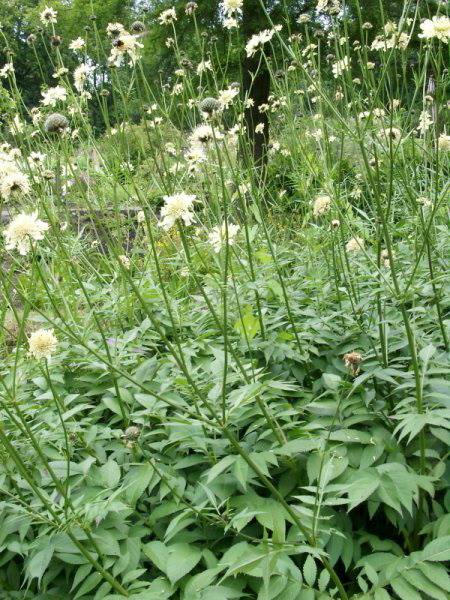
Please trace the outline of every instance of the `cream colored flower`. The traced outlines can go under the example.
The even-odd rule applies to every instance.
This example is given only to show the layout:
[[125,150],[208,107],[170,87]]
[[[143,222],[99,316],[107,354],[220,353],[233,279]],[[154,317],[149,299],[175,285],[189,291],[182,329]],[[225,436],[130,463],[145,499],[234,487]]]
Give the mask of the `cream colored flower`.
[[170,196],[164,196],[165,203],[161,210],[161,215],[162,219],[160,225],[163,229],[167,230],[174,226],[176,221],[181,219],[185,225],[190,225],[195,219],[193,212],[193,205],[196,200],[196,195],[191,195],[183,193],[178,193]]
[[128,256],[124,255],[120,255],[119,254],[118,259],[122,265],[125,269],[129,269],[131,264],[130,258]]
[[348,253],[356,252],[364,249],[364,241],[363,239],[359,237],[354,237],[356,238],[351,238],[347,243],[345,248]]
[[431,20],[427,19],[419,25],[423,33],[419,34],[419,38],[428,39],[436,38],[441,41],[445,43],[449,43],[450,37],[450,19],[446,16],[433,16]]
[[228,243],[230,246],[234,244],[237,235],[240,229],[240,226],[229,222],[228,227],[227,227],[225,221],[221,226],[217,226],[212,229],[208,236],[208,242],[212,245],[215,252],[219,253],[222,247],[226,246],[227,236],[227,230],[228,228]]
[[7,74],[13,74],[14,72],[14,67],[12,62],[8,62],[10,63],[6,63],[0,70],[0,78],[5,78],[9,75]]
[[85,41],[83,38],[79,37],[75,39],[69,44],[69,49],[70,49],[74,51],[78,51],[84,48],[85,46]]
[[54,334],[53,330],[39,329],[31,334],[28,341],[30,354],[36,359],[49,359],[54,352],[56,351],[58,343],[57,339]]
[[331,206],[331,200],[330,196],[326,195],[318,195],[314,201],[313,206],[313,213],[315,217],[321,216],[330,210]]
[[55,107],[58,101],[62,101],[62,102],[66,101],[67,97],[67,90],[62,86],[55,86],[57,87],[50,88],[45,91],[41,92],[43,97],[41,102],[44,106],[48,106]]
[[37,212],[30,214],[21,213],[13,219],[3,233],[6,243],[6,249],[10,250],[16,248],[21,255],[26,255],[29,251],[31,247],[31,241],[38,241],[43,239],[45,230],[48,230],[49,225],[37,218]]
[[275,33],[281,29],[281,26],[277,26],[273,29],[267,29],[260,32],[252,36],[246,45],[246,53],[248,57],[252,57],[260,49],[267,43],[271,41]]
[[233,17],[237,12],[238,14],[242,12],[243,2],[243,0],[222,0],[222,7],[225,13],[228,17]]
[[210,59],[205,61],[201,61],[197,66],[196,71],[198,75],[199,75],[207,71],[213,71],[213,67]]
[[192,132],[190,138],[192,145],[205,144],[211,142],[215,138],[220,140],[223,136],[219,132],[214,130],[210,125],[203,124],[196,127]]
[[91,73],[92,69],[89,65],[81,64],[75,69],[73,74],[74,80],[74,85],[78,92],[83,92],[84,84],[89,74]]
[[417,127],[417,131],[418,131],[423,134],[425,134],[429,129],[433,123],[433,121],[428,111],[424,110],[423,112],[422,110],[419,120],[419,124]]
[[27,175],[17,170],[13,170],[2,177],[0,181],[0,193],[3,198],[7,200],[14,196],[28,194],[30,191],[30,183]]
[[137,37],[123,30],[113,41],[113,46],[111,50],[110,55],[108,58],[108,63],[117,67],[121,66],[123,59],[127,54],[130,59],[130,65],[133,65],[139,57],[139,51],[143,48],[143,44],[139,42]]
[[345,72],[350,68],[350,60],[348,56],[346,56],[341,60],[340,60],[333,64],[332,69],[333,74],[335,78],[339,77],[341,75]]
[[228,17],[223,21],[223,25],[225,29],[230,30],[238,27],[238,22],[236,18],[234,17]]
[[52,24],[56,24],[57,22],[57,11],[50,7],[45,7],[43,11],[40,14],[40,18],[41,22],[45,25]]
[[125,32],[125,28],[124,27],[121,23],[117,22],[112,22],[114,23],[108,23],[106,30],[107,35],[112,38],[116,37]]
[[337,14],[341,11],[340,0],[318,0],[317,5],[317,11],[326,13],[330,14]]
[[239,93],[239,87],[230,87],[226,89],[219,92],[218,96],[218,100],[220,104],[222,109],[227,109],[234,99]]
[[177,20],[177,18],[175,8],[171,8],[166,10],[165,10],[159,15],[158,19],[160,24],[164,25],[168,25],[172,23]]
[[449,152],[450,150],[450,136],[444,133],[439,136],[438,141],[438,146],[439,150]]

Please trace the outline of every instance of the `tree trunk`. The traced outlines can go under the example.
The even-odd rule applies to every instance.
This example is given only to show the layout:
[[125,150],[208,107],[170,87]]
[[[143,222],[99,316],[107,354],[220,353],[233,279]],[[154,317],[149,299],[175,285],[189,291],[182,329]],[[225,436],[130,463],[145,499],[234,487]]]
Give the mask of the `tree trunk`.
[[[270,76],[263,61],[258,69],[260,57],[259,52],[253,57],[249,57],[245,54],[243,60],[243,97],[253,99],[254,105],[245,109],[245,126],[250,149],[250,158],[261,176],[264,176],[267,160],[267,149],[269,138],[269,123],[267,114],[259,112],[259,106],[267,104],[270,93]],[[262,11],[258,0],[245,0],[243,7],[242,29],[245,41],[249,40],[251,36],[269,26]],[[258,133],[254,130],[261,122],[264,126],[262,133]],[[244,153],[244,160],[247,158]]]

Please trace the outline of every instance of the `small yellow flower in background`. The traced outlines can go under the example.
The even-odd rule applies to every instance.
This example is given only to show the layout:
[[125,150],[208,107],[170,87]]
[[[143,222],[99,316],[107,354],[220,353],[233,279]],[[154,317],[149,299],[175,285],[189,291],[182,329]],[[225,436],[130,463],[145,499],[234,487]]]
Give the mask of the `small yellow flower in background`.
[[93,69],[89,65],[85,64],[80,64],[74,71],[73,75],[74,81],[74,85],[77,91],[81,93],[83,90],[85,81]]
[[423,134],[426,133],[434,122],[427,110],[423,110],[425,111],[422,111],[419,120],[419,124],[417,127],[417,131],[418,131]]
[[385,128],[380,131],[380,135],[384,138],[390,139],[394,141],[400,141],[402,135],[401,131],[397,128],[393,127],[388,127],[390,128]]
[[228,223],[228,229],[225,222],[221,226],[217,226],[212,229],[208,236],[208,242],[212,245],[215,252],[219,253],[222,247],[226,246],[227,236],[227,228],[228,230],[228,245],[233,245],[240,228],[240,226],[232,223]]
[[124,255],[120,255],[119,254],[118,259],[122,265],[125,269],[129,269],[131,264],[131,262],[128,256]]
[[239,93],[239,87],[230,87],[226,89],[219,92],[218,97],[218,101],[222,109],[227,109],[234,99]]
[[222,7],[224,11],[227,15],[228,17],[232,16],[236,13],[238,13],[242,12],[243,2],[243,0],[222,0]]
[[6,241],[6,249],[10,250],[16,248],[21,255],[26,255],[31,248],[31,240],[37,241],[42,240],[44,236],[44,232],[48,229],[49,225],[37,218],[37,212],[30,214],[23,213],[14,218],[3,233]]
[[260,134],[262,134],[264,132],[265,124],[261,122],[262,123],[258,123],[255,128],[255,133]]
[[433,16],[431,20],[427,19],[419,25],[423,33],[419,34],[419,38],[425,39],[429,39],[436,38],[441,41],[445,43],[449,43],[450,39],[450,19],[445,16]]
[[338,14],[341,9],[340,0],[318,0],[316,9],[318,12],[322,12],[330,14]]
[[364,249],[364,240],[359,237],[355,237],[350,239],[347,243],[345,248],[348,253],[356,252]]
[[85,45],[85,41],[83,38],[79,37],[75,39],[69,44],[69,49],[76,51],[83,49]]
[[28,341],[29,343],[29,350],[31,355],[38,360],[44,358],[48,360],[55,351],[56,351],[58,343],[57,339],[54,334],[53,330],[39,329],[31,334]]
[[40,14],[40,18],[41,22],[45,25],[52,24],[56,24],[57,22],[57,11],[50,7],[45,7],[43,11]]
[[6,63],[0,70],[0,78],[5,78],[9,75],[7,74],[13,74],[14,72],[14,67],[12,62],[8,63]]
[[164,25],[168,25],[172,23],[177,20],[177,18],[175,8],[171,8],[166,10],[165,10],[159,15],[158,19],[160,24]]
[[333,64],[332,69],[333,74],[335,78],[339,77],[341,75],[345,72],[350,68],[350,60],[348,56],[346,56],[341,60],[340,60]]
[[115,23],[108,23],[106,30],[108,37],[112,37],[113,38],[118,36],[122,33],[125,32],[125,28],[122,24],[118,22],[113,22]]
[[331,200],[330,196],[326,195],[318,195],[314,201],[313,207],[313,211],[314,217],[318,217],[324,214],[330,210],[331,206]]
[[438,142],[438,146],[439,150],[446,151],[450,151],[450,136],[444,133],[439,136]]

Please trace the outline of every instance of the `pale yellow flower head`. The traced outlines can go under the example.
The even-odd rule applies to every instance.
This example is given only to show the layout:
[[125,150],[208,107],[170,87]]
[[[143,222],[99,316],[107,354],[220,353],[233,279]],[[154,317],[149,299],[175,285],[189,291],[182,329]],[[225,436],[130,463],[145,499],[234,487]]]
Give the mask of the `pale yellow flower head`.
[[354,237],[349,240],[346,245],[346,252],[351,253],[360,251],[364,249],[364,241],[362,238],[358,237]]
[[54,334],[53,330],[39,329],[31,334],[28,341],[30,354],[36,359],[49,359],[56,350],[58,343],[57,339]]
[[330,196],[323,194],[316,196],[313,205],[313,213],[315,217],[321,216],[329,211],[331,207],[331,200]]
[[433,16],[431,20],[427,19],[419,25],[423,33],[419,34],[419,38],[428,39],[436,38],[440,41],[448,44],[450,40],[450,19],[445,16]]
[[165,203],[161,210],[161,215],[162,219],[160,223],[161,227],[166,230],[171,229],[177,220],[182,220],[185,225],[190,225],[195,219],[193,212],[193,205],[196,200],[196,196],[183,193],[178,193],[170,196],[164,196]]
[[6,250],[17,249],[20,255],[25,255],[31,250],[31,241],[38,241],[43,239],[44,233],[48,228],[48,224],[42,221],[37,218],[37,212],[30,214],[21,213],[13,219],[3,233],[6,241]]

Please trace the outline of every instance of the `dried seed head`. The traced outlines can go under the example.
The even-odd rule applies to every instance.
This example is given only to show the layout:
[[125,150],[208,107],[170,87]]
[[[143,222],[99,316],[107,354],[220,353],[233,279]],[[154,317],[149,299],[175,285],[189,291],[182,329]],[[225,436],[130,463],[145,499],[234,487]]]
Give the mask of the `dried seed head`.
[[140,428],[136,426],[129,426],[125,431],[122,437],[126,440],[128,441],[132,441],[137,440],[140,436]]
[[201,102],[199,106],[200,110],[205,113],[209,115],[211,115],[215,112],[219,111],[221,106],[219,101],[217,99],[210,97],[208,97],[201,101]]
[[141,33],[145,31],[145,24],[141,21],[137,20],[133,22],[131,26],[131,30],[135,33]]
[[359,372],[359,366],[363,359],[362,355],[357,352],[352,352],[344,355],[343,358],[345,366],[349,369],[350,373],[354,376]]
[[44,124],[44,128],[46,132],[51,133],[56,133],[61,134],[69,125],[68,119],[63,115],[59,113],[51,113],[47,118]]

